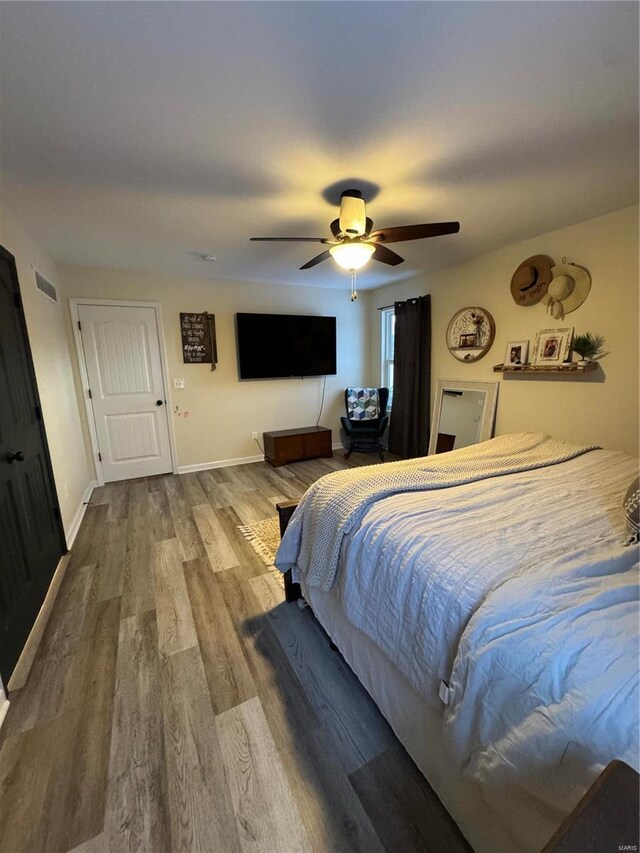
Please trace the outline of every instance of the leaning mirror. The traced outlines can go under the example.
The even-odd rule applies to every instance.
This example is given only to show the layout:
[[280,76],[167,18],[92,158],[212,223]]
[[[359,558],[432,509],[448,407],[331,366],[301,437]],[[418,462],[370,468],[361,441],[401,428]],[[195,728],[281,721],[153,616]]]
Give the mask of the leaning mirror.
[[453,380],[438,380],[436,383],[428,454],[441,453],[467,446],[492,438],[497,402],[499,382],[477,382]]

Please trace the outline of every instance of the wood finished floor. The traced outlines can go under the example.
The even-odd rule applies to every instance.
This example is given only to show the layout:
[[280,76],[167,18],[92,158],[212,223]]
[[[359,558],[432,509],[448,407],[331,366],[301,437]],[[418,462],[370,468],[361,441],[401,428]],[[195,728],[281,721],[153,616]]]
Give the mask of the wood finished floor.
[[264,463],[112,484],[95,490],[76,541],[66,574],[25,686],[11,694],[11,706],[0,734],[0,853],[105,853],[109,851],[228,853],[294,853],[301,851],[360,853],[456,853],[470,849],[343,659],[329,648],[327,638],[310,611],[284,603],[281,586],[236,528],[275,515],[275,502],[298,497],[320,476],[349,464],[372,464],[373,456],[355,454],[348,464],[341,457],[298,463],[274,469]]

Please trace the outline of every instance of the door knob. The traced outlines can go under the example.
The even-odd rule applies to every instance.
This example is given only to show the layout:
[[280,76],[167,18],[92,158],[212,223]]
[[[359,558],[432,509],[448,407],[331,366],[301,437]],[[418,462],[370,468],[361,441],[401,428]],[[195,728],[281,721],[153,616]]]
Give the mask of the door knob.
[[6,456],[8,462],[10,463],[14,461],[23,462],[25,457],[23,451],[17,451],[13,452],[9,451]]
[[158,406],[162,406],[164,401],[162,400],[157,400],[155,405]]

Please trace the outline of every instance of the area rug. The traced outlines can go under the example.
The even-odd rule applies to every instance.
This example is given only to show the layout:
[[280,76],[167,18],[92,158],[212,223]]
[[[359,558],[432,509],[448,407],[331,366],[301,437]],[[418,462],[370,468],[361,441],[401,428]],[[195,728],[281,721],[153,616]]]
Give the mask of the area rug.
[[280,582],[284,583],[282,573],[274,567],[275,555],[280,543],[280,535],[279,520],[277,516],[249,525],[239,526],[238,530],[248,541],[256,553],[266,565],[270,567]]

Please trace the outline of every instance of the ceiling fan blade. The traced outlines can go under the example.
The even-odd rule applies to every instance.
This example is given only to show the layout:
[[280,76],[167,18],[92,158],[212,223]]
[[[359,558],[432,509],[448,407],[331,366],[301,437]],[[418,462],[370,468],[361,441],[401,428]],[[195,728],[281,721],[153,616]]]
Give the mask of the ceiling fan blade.
[[372,256],[372,259],[382,263],[394,266],[404,262],[404,259],[396,253],[380,243],[378,243]]
[[322,262],[330,257],[330,252],[331,251],[327,250],[315,257],[301,267],[300,266],[300,270],[308,269]]
[[268,241],[285,242],[289,241],[298,242],[325,243],[329,241],[325,238],[295,237],[251,237],[249,241]]
[[423,224],[393,227],[384,229],[379,229],[370,235],[369,240],[373,242],[384,243],[407,241],[447,235],[459,232],[460,228],[460,222],[444,222],[438,223]]

